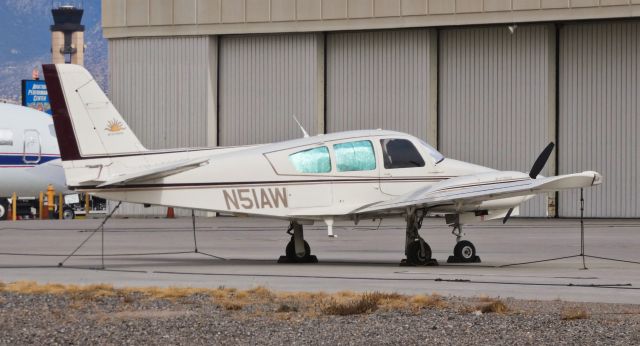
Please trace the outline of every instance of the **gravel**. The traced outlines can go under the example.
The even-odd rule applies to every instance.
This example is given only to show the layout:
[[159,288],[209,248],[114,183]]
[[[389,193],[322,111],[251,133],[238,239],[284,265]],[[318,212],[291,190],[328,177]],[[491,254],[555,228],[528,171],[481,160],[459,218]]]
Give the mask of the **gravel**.
[[[640,306],[547,301],[501,300],[510,310],[506,313],[480,313],[476,308],[483,303],[483,299],[444,297],[447,307],[415,309],[380,309],[366,314],[342,316],[330,316],[305,309],[298,311],[276,312],[283,304],[263,302],[245,305],[239,310],[231,310],[217,304],[210,296],[198,294],[180,299],[152,299],[141,295],[83,298],[62,294],[21,294],[0,291],[0,345],[40,344],[56,345],[83,344],[131,345],[135,344],[184,345],[214,344],[233,345],[239,344],[276,345],[345,345],[369,343],[374,345],[401,344],[471,345],[484,344],[534,345],[543,344],[566,345],[640,345]],[[587,311],[587,318],[564,321],[567,311]]]

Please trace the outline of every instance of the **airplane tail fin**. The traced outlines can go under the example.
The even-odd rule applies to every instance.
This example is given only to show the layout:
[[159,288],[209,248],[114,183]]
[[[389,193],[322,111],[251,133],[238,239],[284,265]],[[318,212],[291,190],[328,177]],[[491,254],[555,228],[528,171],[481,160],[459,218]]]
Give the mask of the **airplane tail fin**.
[[60,149],[61,157],[63,161],[97,158],[104,158],[117,154],[139,153],[147,150],[140,142],[88,71],[80,65],[68,64],[45,64],[43,70],[52,109],[54,125]]

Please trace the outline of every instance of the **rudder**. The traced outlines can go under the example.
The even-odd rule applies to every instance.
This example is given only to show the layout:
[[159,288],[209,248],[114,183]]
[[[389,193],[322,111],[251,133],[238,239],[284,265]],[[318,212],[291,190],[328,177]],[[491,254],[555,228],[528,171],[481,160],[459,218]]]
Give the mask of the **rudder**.
[[54,125],[60,149],[62,161],[106,157],[121,154],[129,154],[141,152],[146,150],[93,78],[85,68],[79,65],[70,64],[42,65],[53,114]]

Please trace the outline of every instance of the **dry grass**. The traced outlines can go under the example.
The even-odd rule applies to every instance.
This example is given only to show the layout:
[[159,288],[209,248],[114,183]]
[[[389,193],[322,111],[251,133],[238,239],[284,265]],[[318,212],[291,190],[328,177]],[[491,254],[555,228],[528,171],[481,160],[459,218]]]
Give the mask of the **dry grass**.
[[373,292],[369,293],[357,293],[349,291],[342,291],[323,299],[319,307],[322,314],[329,315],[339,315],[343,316],[370,313],[379,309],[390,310],[403,310],[409,308],[409,297],[396,293]]
[[241,302],[228,301],[224,301],[220,303],[219,306],[226,310],[231,311],[237,311],[242,309],[246,304]]
[[14,293],[25,294],[51,294],[58,295],[65,294],[77,299],[92,299],[101,297],[116,296],[116,290],[110,285],[105,284],[79,285],[46,284],[40,285],[33,281],[19,281],[3,285],[1,290]]
[[326,315],[336,315],[343,316],[369,313],[379,309],[378,300],[374,293],[366,293],[354,299],[348,299],[345,301],[340,300],[338,296],[327,300],[321,307],[321,312]]
[[490,303],[494,302],[496,299],[483,294],[481,294],[476,298],[479,302]]
[[312,317],[322,315],[353,315],[370,313],[380,309],[387,311],[411,310],[415,312],[425,309],[434,308],[441,309],[447,307],[447,303],[438,294],[409,296],[396,293],[373,292],[367,293],[361,293],[350,291],[342,291],[331,294],[323,292],[274,292],[263,286],[254,287],[248,290],[239,290],[232,288],[220,287],[211,289],[205,288],[173,287],[151,287],[117,288],[104,284],[86,285],[38,284],[32,281],[20,281],[8,284],[0,283],[0,291],[22,294],[44,294],[67,295],[74,299],[85,301],[95,300],[105,297],[117,297],[125,304],[130,304],[139,300],[152,299],[178,300],[196,295],[203,295],[211,298],[212,302],[222,309],[232,311],[238,311],[249,305],[259,306],[257,311],[270,312],[276,311],[282,315],[295,313],[296,316]]
[[418,295],[414,296],[409,300],[414,310],[417,310],[430,308],[443,309],[449,305],[444,301],[440,295],[433,293],[435,294],[429,295]]
[[276,310],[276,313],[281,313],[298,312],[298,307],[294,305],[290,305],[285,303],[281,303]]
[[269,289],[263,286],[259,286],[255,287],[244,292],[247,294],[253,298],[270,300],[273,299],[274,295]]
[[505,313],[509,312],[509,309],[502,301],[498,300],[494,300],[484,304],[478,305],[476,309],[483,313],[492,313],[505,314]]
[[561,315],[561,319],[564,320],[570,320],[587,319],[591,316],[589,314],[585,309],[581,308],[569,308],[562,311]]
[[466,305],[459,309],[460,313],[490,313],[505,314],[511,312],[510,308],[503,302],[501,300],[481,295],[481,296],[474,298],[482,304],[470,305]]
[[140,294],[149,298],[174,300],[189,297],[198,294],[208,294],[210,290],[201,288],[179,287],[172,286],[164,288],[154,287],[137,288],[133,288],[117,289],[118,293],[133,294]]

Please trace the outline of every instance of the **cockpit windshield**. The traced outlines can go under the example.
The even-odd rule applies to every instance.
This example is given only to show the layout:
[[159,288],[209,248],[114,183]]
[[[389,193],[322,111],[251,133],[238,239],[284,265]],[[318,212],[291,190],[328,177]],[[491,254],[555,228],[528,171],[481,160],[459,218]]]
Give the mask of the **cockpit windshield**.
[[421,145],[426,149],[429,154],[433,159],[435,163],[435,164],[439,163],[445,159],[445,157],[439,152],[434,148],[424,141],[420,140]]

